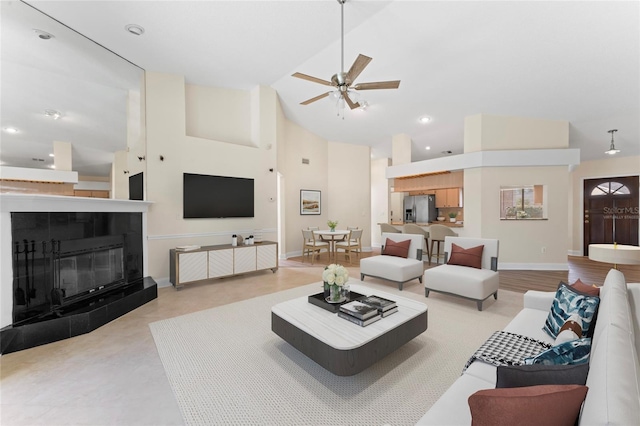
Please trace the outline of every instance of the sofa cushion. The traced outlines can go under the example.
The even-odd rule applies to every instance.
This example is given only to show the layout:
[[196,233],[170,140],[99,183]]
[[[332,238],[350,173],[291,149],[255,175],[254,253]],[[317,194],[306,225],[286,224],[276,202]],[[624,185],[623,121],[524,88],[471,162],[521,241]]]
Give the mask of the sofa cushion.
[[598,296],[591,296],[577,292],[565,283],[560,283],[550,310],[544,325],[543,330],[548,334],[555,339],[561,328],[571,315],[577,314],[582,321],[582,335],[590,336],[590,327],[595,318],[600,300]]
[[582,321],[577,314],[573,314],[566,320],[564,324],[561,328],[555,340],[554,344],[557,345],[566,342],[578,339],[582,337]]
[[423,261],[410,258],[405,259],[401,257],[382,255],[361,259],[360,264],[360,273],[367,275],[382,278],[397,282],[404,282],[421,277],[424,269]]
[[417,425],[436,425],[440,426],[457,425],[471,425],[471,414],[468,405],[468,396],[479,390],[494,388],[494,381],[488,382],[479,378],[471,376],[467,374],[463,374],[453,383],[431,407],[427,412],[417,423]]
[[481,245],[466,249],[459,246],[452,242],[451,247],[451,254],[447,264],[452,265],[466,266],[478,269],[481,269],[482,263],[482,253],[485,245]]
[[601,290],[602,300],[603,301],[593,339],[594,343],[590,359],[590,371],[586,382],[590,389],[581,416],[581,424],[585,425],[620,424],[618,425],[637,424],[640,417],[640,366],[636,349],[637,336],[635,336],[634,313],[630,308],[628,291],[624,276],[620,271],[613,269],[608,273]]
[[525,335],[534,339],[554,345],[554,338],[552,338],[542,330],[541,326],[544,322],[549,312],[536,309],[524,308],[514,317],[504,329],[506,331],[513,333]]
[[573,426],[580,412],[580,408],[587,392],[587,387],[580,385],[541,385],[535,386],[482,390],[477,392],[470,396],[468,401],[471,412],[473,426],[528,425],[560,425]]
[[564,365],[588,363],[591,346],[591,338],[582,338],[556,345],[542,352],[535,356],[524,359],[524,364],[529,365],[535,364],[554,365]]
[[387,238],[381,254],[384,255],[401,257],[406,258],[408,257],[409,248],[412,240],[406,240],[397,242]]
[[585,385],[589,369],[589,365],[585,363],[577,365],[544,365],[540,364],[532,365],[510,366],[501,366],[497,367],[496,376],[496,388],[505,388],[553,384],[558,385],[574,384],[581,385]]
[[584,283],[578,278],[571,286],[579,292],[586,294],[588,294],[594,296],[599,296],[600,294],[600,288],[594,285],[589,285]]
[[446,292],[466,297],[477,300],[482,300],[499,290],[499,273],[490,269],[478,269],[455,265],[444,264],[424,271],[424,280],[425,288],[430,290]]

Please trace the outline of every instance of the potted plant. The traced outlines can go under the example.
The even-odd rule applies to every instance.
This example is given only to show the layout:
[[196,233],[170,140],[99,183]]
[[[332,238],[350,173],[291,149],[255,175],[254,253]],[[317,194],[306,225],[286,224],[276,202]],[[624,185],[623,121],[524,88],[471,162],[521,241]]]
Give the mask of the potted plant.
[[449,215],[450,221],[451,222],[455,223],[456,222],[456,218],[457,214],[456,212],[451,212],[447,215]]
[[337,225],[338,225],[338,221],[334,221],[330,220],[326,222],[329,227],[331,232],[334,232]]

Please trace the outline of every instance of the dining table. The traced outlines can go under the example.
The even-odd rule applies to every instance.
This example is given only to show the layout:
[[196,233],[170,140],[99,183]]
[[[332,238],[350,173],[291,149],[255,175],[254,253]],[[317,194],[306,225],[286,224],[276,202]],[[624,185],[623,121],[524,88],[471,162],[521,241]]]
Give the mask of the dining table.
[[351,231],[347,230],[314,230],[314,235],[318,236],[324,241],[329,242],[330,246],[329,254],[330,260],[335,261],[336,257],[336,252],[335,243],[343,240],[348,237]]

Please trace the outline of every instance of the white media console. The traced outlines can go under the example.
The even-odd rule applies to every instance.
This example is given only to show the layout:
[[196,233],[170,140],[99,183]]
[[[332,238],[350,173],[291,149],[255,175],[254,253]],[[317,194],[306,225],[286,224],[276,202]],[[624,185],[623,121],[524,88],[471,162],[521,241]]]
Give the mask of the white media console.
[[270,269],[275,273],[278,268],[277,242],[264,241],[253,245],[235,246],[228,244],[223,245],[203,246],[199,248],[185,251],[170,249],[170,282],[178,289],[183,285],[215,278],[220,278],[257,271]]

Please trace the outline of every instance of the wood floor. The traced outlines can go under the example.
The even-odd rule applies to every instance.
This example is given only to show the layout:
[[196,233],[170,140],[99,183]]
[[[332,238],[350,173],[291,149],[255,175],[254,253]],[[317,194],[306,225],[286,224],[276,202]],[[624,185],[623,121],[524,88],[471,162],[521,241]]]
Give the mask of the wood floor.
[[[602,285],[607,274],[614,265],[589,260],[588,257],[574,256],[568,256],[569,271],[515,270],[500,270],[500,289],[508,290],[523,293],[528,290],[555,291],[560,281],[572,283],[579,278],[586,284]],[[640,282],[640,265],[618,265],[619,270],[624,274],[627,282]],[[294,267],[311,266],[311,261],[308,257],[295,257],[279,262],[282,267]],[[337,262],[351,268],[359,265],[359,259],[354,255],[351,264],[345,259],[344,254],[340,253],[337,257]],[[323,253],[313,261],[315,265],[326,265],[330,260],[327,254]],[[364,258],[380,254],[379,249],[371,252],[363,252],[359,258]],[[425,264],[425,269],[437,266],[434,261],[431,266]]]

